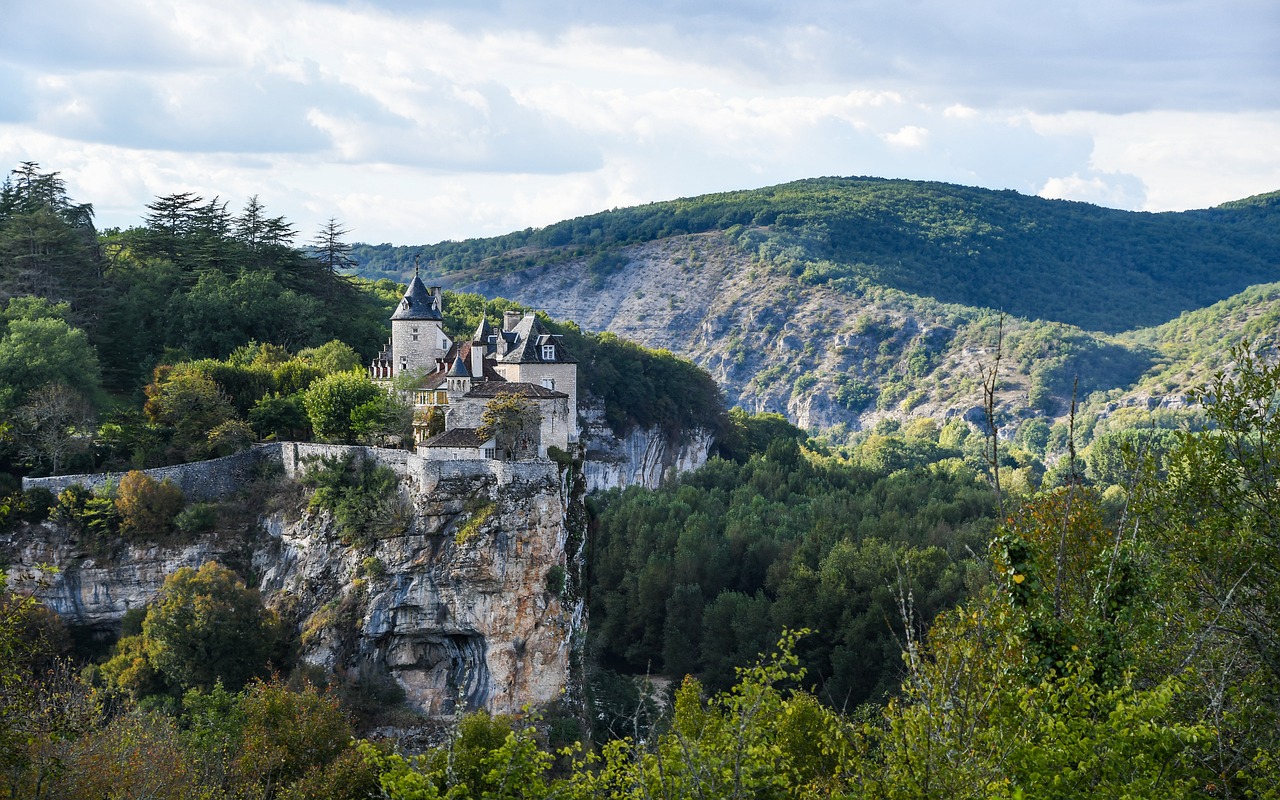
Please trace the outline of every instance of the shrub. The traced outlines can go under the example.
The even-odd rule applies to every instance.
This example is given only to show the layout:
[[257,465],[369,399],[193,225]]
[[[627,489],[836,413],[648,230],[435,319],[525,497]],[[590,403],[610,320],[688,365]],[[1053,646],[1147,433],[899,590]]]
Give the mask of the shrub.
[[217,521],[217,513],[216,508],[213,504],[203,503],[197,503],[186,508],[176,515],[173,521],[174,527],[185,534],[195,534],[204,532],[213,528]]
[[323,457],[309,461],[301,483],[315,489],[309,502],[312,511],[326,510],[332,513],[340,536],[348,545],[368,542],[379,533],[398,533],[406,523],[397,488],[397,476],[393,470],[372,460],[351,454],[345,457]]
[[184,504],[183,494],[180,489],[167,480],[160,482],[141,471],[135,470],[126,474],[121,480],[115,501],[115,506],[120,518],[120,529],[126,536],[139,538],[160,536],[168,532]]
[[548,570],[545,577],[547,591],[552,594],[558,596],[562,596],[564,592],[566,584],[566,571],[560,564],[553,564]]
[[120,517],[114,499],[111,486],[96,494],[80,484],[73,484],[60,492],[50,515],[51,519],[67,524],[80,533],[106,538],[114,535],[120,524]]

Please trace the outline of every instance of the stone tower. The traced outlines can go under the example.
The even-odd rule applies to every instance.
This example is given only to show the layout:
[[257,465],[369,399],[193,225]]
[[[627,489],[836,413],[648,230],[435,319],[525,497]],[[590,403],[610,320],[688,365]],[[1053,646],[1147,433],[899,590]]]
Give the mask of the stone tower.
[[452,341],[444,334],[440,287],[427,289],[416,273],[391,319],[392,334],[391,349],[393,375],[397,376],[406,371],[434,372],[450,347]]

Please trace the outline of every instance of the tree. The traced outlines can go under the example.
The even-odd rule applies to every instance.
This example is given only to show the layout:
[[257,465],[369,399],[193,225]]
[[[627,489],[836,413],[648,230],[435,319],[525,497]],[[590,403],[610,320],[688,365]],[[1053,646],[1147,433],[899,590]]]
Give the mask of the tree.
[[330,218],[317,234],[311,245],[312,257],[332,274],[336,275],[341,271],[355,266],[357,262],[350,255],[352,247],[341,239],[349,232],[340,225],[335,218]]
[[150,420],[170,429],[173,449],[179,460],[205,458],[211,451],[208,435],[220,425],[234,418],[234,411],[226,396],[214,381],[203,373],[180,368],[158,367],[155,373],[155,380],[146,387],[147,400],[145,410]]
[[249,423],[259,438],[264,439],[293,440],[306,440],[310,434],[310,422],[299,395],[282,396],[278,394],[272,394],[259,400],[249,412]]
[[339,340],[335,339],[317,347],[304,349],[298,353],[298,357],[310,362],[314,366],[327,373],[351,371],[359,369],[365,364],[358,354],[353,348]]
[[476,433],[483,440],[494,439],[498,448],[507,453],[510,458],[519,460],[536,454],[539,444],[539,429],[542,419],[539,409],[526,399],[514,394],[501,394],[487,404],[481,418],[482,422]]
[[171,574],[145,616],[142,635],[147,660],[173,685],[181,689],[198,688],[208,691],[219,681],[236,692],[251,679],[265,674],[279,640],[278,628],[273,614],[263,607],[258,591],[246,587],[236,574],[216,562],[207,562],[197,571],[186,566]]
[[92,405],[83,394],[62,383],[49,383],[31,392],[27,400],[14,414],[16,425],[15,431],[21,455],[35,468],[55,475],[60,473],[68,458],[88,450],[93,440],[95,416]]
[[71,327],[65,320],[49,316],[31,317],[32,306],[14,298],[9,302],[5,316],[9,320],[0,336],[0,410],[12,408],[21,403],[29,392],[47,383],[61,382],[95,401],[101,394],[101,372],[96,354],[83,330]]
[[121,532],[130,538],[146,539],[162,536],[170,531],[174,519],[182,509],[185,502],[181,490],[168,481],[158,481],[141,471],[133,470],[121,478],[116,494],[115,502],[120,521]]
[[367,404],[381,402],[386,393],[363,374],[352,372],[332,373],[314,382],[302,395],[303,403],[316,436],[324,440],[343,443],[354,443],[361,432],[367,432],[367,427],[357,432],[356,427],[366,422],[365,411],[359,412],[361,416],[357,420],[357,411]]

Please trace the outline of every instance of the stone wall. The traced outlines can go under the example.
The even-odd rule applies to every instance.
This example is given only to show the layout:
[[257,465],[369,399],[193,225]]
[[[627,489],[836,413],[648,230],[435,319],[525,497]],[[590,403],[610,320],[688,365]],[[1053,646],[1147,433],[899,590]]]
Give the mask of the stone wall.
[[[180,488],[188,500],[201,501],[214,500],[235,492],[252,479],[262,461],[278,457],[279,444],[265,444],[222,458],[143,470],[157,480],[168,480]],[[90,489],[96,489],[110,483],[118,483],[125,473],[121,472],[70,475],[23,479],[23,489],[43,487],[57,494],[71,485],[78,484]]]
[[[555,464],[540,461],[508,462],[478,459],[430,460],[406,450],[300,442],[276,442],[256,445],[251,449],[223,458],[148,469],[143,471],[157,480],[169,480],[180,488],[189,501],[216,500],[235,493],[250,482],[266,463],[278,463],[289,477],[296,477],[305,470],[307,461],[324,457],[342,457],[355,452],[392,468],[404,479],[413,480],[419,489],[437,485],[441,479],[452,479],[470,476],[490,476],[501,486],[516,481],[540,480],[557,472]],[[23,489],[43,487],[56,494],[74,483],[93,489],[118,481],[125,474],[120,471],[23,479]]]

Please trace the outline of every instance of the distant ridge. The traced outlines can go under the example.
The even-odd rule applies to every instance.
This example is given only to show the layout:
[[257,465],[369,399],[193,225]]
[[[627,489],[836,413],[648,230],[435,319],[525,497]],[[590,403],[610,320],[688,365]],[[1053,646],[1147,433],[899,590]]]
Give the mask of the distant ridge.
[[1020,317],[1064,322],[1089,330],[1114,332],[1157,325],[1240,292],[1250,285],[1280,280],[1280,191],[1194,211],[1161,213],[1127,212],[1081,203],[943,183],[860,177],[807,179],[771,187],[693,197],[604,212],[496,237],[418,247],[355,246],[360,275],[403,278],[418,253],[426,270],[452,284],[467,285],[511,271],[587,258],[600,276],[621,267],[617,249],[679,235],[723,231],[742,249],[767,259],[790,257],[803,284],[855,291],[878,286],[966,306],[1000,308]]

